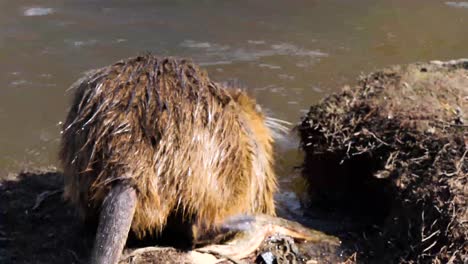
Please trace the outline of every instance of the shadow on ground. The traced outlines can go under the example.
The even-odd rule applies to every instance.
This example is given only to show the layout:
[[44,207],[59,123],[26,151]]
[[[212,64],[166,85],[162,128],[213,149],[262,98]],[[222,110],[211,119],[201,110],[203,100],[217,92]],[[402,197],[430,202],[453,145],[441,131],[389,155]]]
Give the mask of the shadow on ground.
[[[87,262],[93,241],[93,233],[82,224],[74,209],[62,199],[63,177],[60,173],[43,170],[41,171],[20,173],[12,180],[6,180],[0,181],[0,263],[24,263],[47,264],[70,263],[83,264]],[[190,257],[182,251],[171,248],[163,248],[163,250],[141,254],[130,258],[124,257],[120,263],[191,263]],[[318,259],[323,263],[338,263],[340,258],[333,249],[312,243],[304,243],[294,250],[299,264],[309,259]],[[267,240],[259,252],[274,252],[276,257],[286,256],[285,247],[290,251],[297,245],[283,241],[273,241]],[[255,262],[256,255],[246,261],[250,263]],[[132,249],[125,249],[124,254],[129,253]]]
[[13,180],[0,182],[0,263],[86,263],[87,253],[92,244],[92,238],[85,230],[74,210],[62,198],[62,175],[54,172],[29,172],[20,174]]

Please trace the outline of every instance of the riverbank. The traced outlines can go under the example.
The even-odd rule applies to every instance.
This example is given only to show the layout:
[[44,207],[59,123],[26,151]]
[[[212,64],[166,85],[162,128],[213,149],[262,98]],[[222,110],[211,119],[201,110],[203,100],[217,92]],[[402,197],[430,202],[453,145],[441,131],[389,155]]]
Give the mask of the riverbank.
[[[94,238],[93,234],[82,223],[73,208],[62,199],[63,177],[56,169],[44,168],[16,174],[10,174],[8,178],[0,182],[0,263],[35,263],[39,264],[54,263],[86,263]],[[288,259],[302,264],[309,260],[329,263],[339,262],[343,259],[337,255],[338,248],[318,243],[295,243],[291,238],[282,236],[274,236],[265,241],[258,252],[243,261],[250,263],[267,263],[268,259]],[[125,250],[121,263],[212,263],[217,259],[209,254],[201,254],[191,251],[182,251],[168,247],[138,253],[135,247],[130,247]],[[228,260],[221,263],[230,263]]]
[[[278,260],[287,259],[301,263],[336,263],[340,262],[375,263],[462,263],[467,260],[468,191],[467,187],[468,173],[467,155],[468,135],[468,60],[436,62],[393,67],[364,76],[354,87],[348,86],[340,93],[330,95],[312,107],[298,128],[305,154],[303,173],[309,184],[309,197],[303,201],[320,220],[341,225],[336,234],[344,242],[341,249],[310,243],[297,243],[286,237],[273,237],[264,242],[260,250],[244,261],[248,263],[265,263],[272,256]],[[0,263],[86,263],[94,239],[69,205],[62,198],[63,178],[55,168],[43,168],[0,177]],[[122,263],[193,263],[191,252],[165,248],[159,251],[132,254],[132,249],[126,249]]]

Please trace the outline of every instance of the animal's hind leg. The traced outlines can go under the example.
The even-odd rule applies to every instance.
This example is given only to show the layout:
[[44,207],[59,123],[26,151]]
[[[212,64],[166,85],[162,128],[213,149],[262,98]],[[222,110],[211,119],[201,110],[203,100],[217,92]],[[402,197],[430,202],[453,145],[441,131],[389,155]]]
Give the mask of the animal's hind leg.
[[195,250],[202,253],[207,253],[224,257],[238,260],[246,257],[255,251],[261,244],[265,238],[276,233],[292,237],[297,240],[326,243],[335,245],[339,245],[340,241],[335,237],[327,235],[321,232],[310,229],[303,226],[298,223],[277,217],[265,215],[248,216],[242,215],[226,220],[220,227],[219,231],[221,235],[226,232],[240,232],[232,240],[225,244],[209,245]]
[[91,259],[91,263],[96,264],[113,264],[118,263],[128,236],[137,203],[137,196],[134,188],[122,183],[118,183],[112,187],[104,200],[99,217],[99,222],[93,249]]

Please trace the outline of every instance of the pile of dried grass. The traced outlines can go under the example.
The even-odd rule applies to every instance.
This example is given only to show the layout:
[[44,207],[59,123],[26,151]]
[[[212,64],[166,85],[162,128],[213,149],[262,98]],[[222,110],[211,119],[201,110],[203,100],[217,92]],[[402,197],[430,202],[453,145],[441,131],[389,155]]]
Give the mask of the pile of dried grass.
[[468,212],[467,206],[468,188],[467,184],[468,174],[467,150],[468,138],[468,60],[460,60],[443,63],[416,64],[386,69],[361,78],[357,86],[353,88],[346,87],[341,93],[331,95],[312,107],[298,128],[305,157],[302,173],[309,181],[312,205],[333,208],[351,213],[355,220],[367,223],[366,227],[355,231],[352,240],[359,259],[371,262],[400,263],[428,262],[437,263],[462,263],[468,261]]

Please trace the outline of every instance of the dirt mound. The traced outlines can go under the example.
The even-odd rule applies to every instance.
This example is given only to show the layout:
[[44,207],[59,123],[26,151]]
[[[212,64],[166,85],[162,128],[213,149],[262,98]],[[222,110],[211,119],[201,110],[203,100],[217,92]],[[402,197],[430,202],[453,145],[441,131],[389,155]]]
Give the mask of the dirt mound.
[[338,212],[340,216],[348,217],[358,224],[340,235],[350,248],[358,253],[358,262],[384,263],[462,263],[468,261],[468,217],[467,206],[468,188],[467,184],[468,174],[467,150],[468,140],[468,60],[445,62],[436,62],[395,67],[373,73],[360,79],[355,88],[345,87],[341,93],[331,95],[312,107],[298,128],[300,134],[302,147],[306,154],[302,174],[309,180],[310,206]]

